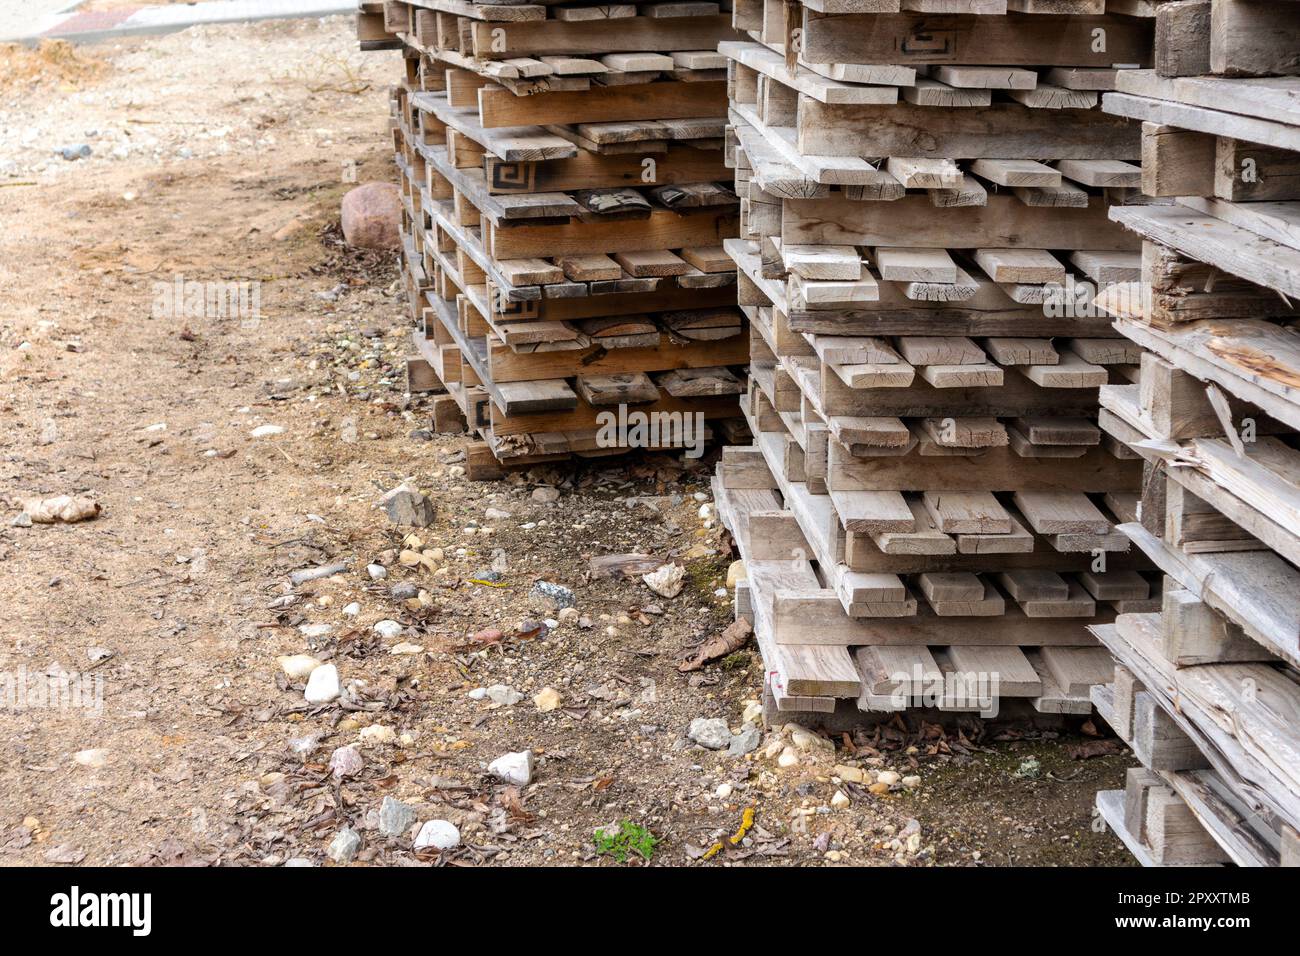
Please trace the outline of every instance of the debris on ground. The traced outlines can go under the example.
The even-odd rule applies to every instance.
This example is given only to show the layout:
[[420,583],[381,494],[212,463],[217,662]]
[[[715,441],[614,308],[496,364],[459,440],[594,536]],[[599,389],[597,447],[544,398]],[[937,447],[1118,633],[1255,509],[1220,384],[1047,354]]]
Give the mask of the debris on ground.
[[83,496],[60,495],[55,497],[29,499],[23,503],[22,513],[28,517],[33,524],[74,523],[94,519],[101,513],[101,505],[93,499]]
[[720,634],[688,652],[685,658],[678,666],[678,671],[687,672],[697,670],[714,661],[724,658],[745,646],[752,635],[752,627],[746,619],[740,618],[728,625]]

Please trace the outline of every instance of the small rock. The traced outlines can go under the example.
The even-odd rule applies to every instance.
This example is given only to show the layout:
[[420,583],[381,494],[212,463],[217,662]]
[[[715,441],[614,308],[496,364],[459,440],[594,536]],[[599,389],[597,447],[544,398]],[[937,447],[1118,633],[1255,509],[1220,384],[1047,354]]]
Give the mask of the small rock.
[[[485,518],[489,520],[504,520],[512,517],[511,512],[496,508],[490,507],[485,510]],[[439,821],[430,821],[434,823]]]
[[408,642],[401,642],[392,646],[389,651],[390,655],[411,655],[420,653],[424,651],[424,646]]
[[799,750],[808,751],[819,749],[834,750],[834,742],[797,724],[791,723],[786,725],[786,729],[789,733],[792,742]]
[[562,700],[561,695],[554,688],[546,687],[532,698],[538,712],[552,712],[561,706]]
[[401,635],[405,629],[399,622],[388,619],[380,621],[373,625],[372,630],[381,637],[387,639],[392,639]]
[[282,656],[277,658],[277,662],[286,676],[291,680],[296,681],[307,679],[313,671],[321,665],[320,661],[309,655],[298,654],[300,655]]
[[341,612],[344,616],[353,617],[359,616],[361,612],[361,605],[357,602],[351,602],[343,607]]
[[432,820],[423,824],[418,832],[413,845],[416,850],[432,847],[441,850],[448,850],[459,846],[461,840],[460,831],[454,824],[445,820]]
[[531,495],[531,499],[536,502],[549,504],[558,501],[560,494],[558,489],[544,486],[534,489]]
[[44,856],[45,861],[50,863],[75,865],[82,862],[85,857],[85,853],[81,848],[68,844],[60,844],[45,851]]
[[1041,775],[1041,763],[1036,757],[1029,757],[1022,761],[1015,772],[1016,776],[1025,778],[1036,779]]
[[411,806],[390,796],[385,796],[382,802],[378,818],[378,826],[381,833],[386,836],[395,837],[404,835],[416,821],[417,817],[415,809]]
[[349,863],[354,859],[362,844],[361,836],[352,827],[347,827],[337,832],[328,847],[327,854],[332,861],[341,864]]
[[851,802],[847,795],[842,790],[836,790],[830,802],[831,807],[835,809],[844,809],[850,806]]
[[884,770],[877,773],[875,782],[891,787],[899,783],[901,779],[901,775],[894,771],[888,770]]
[[340,574],[347,570],[349,561],[341,561],[333,564],[298,570],[290,574],[290,582],[296,586],[312,581],[330,577],[336,574]]
[[283,866],[287,868],[308,868],[315,867],[316,863],[307,858],[301,857],[295,857],[289,859],[284,862]]
[[418,596],[419,590],[416,585],[409,583],[400,583],[390,586],[389,593],[391,598],[398,601],[403,601],[412,599]]
[[568,587],[548,581],[537,581],[533,586],[532,595],[550,607],[557,609],[563,609],[572,608],[576,603],[574,592]]
[[269,437],[281,434],[285,432],[285,427],[271,424],[265,424],[256,427],[249,432],[250,436],[256,438]]
[[719,718],[706,718],[700,717],[692,720],[687,732],[688,739],[708,749],[719,750],[730,746],[732,735],[725,721]]
[[369,564],[366,570],[372,580],[384,580],[387,576],[387,569],[381,565],[377,564]]
[[385,494],[380,502],[391,522],[400,526],[409,525],[420,527],[428,527],[435,519],[435,507],[428,497],[412,488],[401,486]]
[[486,689],[486,697],[498,705],[511,706],[523,700],[525,695],[517,691],[511,686],[500,684],[495,684]]
[[785,747],[780,754],[777,760],[778,766],[782,768],[789,768],[795,766],[799,763],[799,759],[795,750],[790,747]]
[[361,772],[364,766],[364,760],[358,748],[352,744],[344,747],[337,748],[332,754],[329,763],[329,767],[334,777],[338,779],[343,779],[355,776]]
[[529,784],[532,779],[534,767],[534,758],[531,750],[508,753],[490,763],[488,769],[490,773],[498,779],[506,783],[521,787]]
[[643,575],[642,579],[651,590],[665,598],[673,598],[681,592],[684,583],[685,569],[679,565],[671,564],[665,564],[655,571]]
[[854,767],[842,765],[838,765],[833,768],[832,774],[838,777],[842,780],[853,783],[861,784],[865,782],[865,774],[862,769]]
[[320,736],[316,733],[311,733],[302,736],[291,738],[287,745],[290,752],[299,757],[309,757],[320,745]]
[[21,512],[10,521],[11,527],[26,528],[30,528],[33,523],[31,516],[25,512]]
[[362,743],[372,746],[380,746],[396,742],[397,734],[392,728],[383,725],[376,724],[363,727],[358,734]]
[[743,560],[736,560],[731,563],[728,569],[726,584],[726,588],[734,588],[739,582],[747,580],[747,571]]
[[109,751],[103,748],[95,748],[79,751],[73,755],[74,761],[79,765],[93,769],[103,768],[108,763]]
[[754,700],[749,700],[746,704],[742,714],[742,721],[746,723],[757,723],[763,715],[763,707],[760,701]]
[[730,756],[737,757],[743,756],[756,750],[761,742],[762,732],[754,725],[746,723],[738,734],[733,737],[728,746],[728,752]]
[[549,628],[544,621],[540,621],[529,618],[521,620],[517,630],[517,634],[525,639],[536,640],[540,640],[545,638],[549,632]]
[[574,607],[567,607],[562,609],[558,613],[558,622],[562,624],[575,622],[579,619],[580,615],[579,611]]
[[917,775],[910,775],[902,778],[901,782],[903,787],[907,789],[914,789],[921,785],[921,777]]
[[101,506],[90,498],[83,496],[61,495],[44,499],[29,499],[23,503],[23,513],[27,515],[31,523],[43,524],[66,523],[74,523],[95,518],[101,513]]
[[725,800],[731,796],[733,792],[733,788],[732,784],[724,782],[715,789],[714,794],[717,798]]
[[399,226],[403,215],[400,190],[395,184],[387,182],[370,182],[353,188],[344,197],[341,204],[341,227],[345,241],[351,246],[367,249],[387,250],[400,248]]
[[317,704],[323,704],[334,700],[340,696],[339,676],[336,666],[332,664],[324,664],[311,671],[304,694],[305,699],[308,703]]

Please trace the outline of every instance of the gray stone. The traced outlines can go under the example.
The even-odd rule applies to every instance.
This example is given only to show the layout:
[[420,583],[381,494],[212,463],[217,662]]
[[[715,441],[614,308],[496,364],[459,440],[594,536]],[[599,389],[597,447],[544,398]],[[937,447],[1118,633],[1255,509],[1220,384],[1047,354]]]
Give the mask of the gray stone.
[[418,588],[415,584],[409,583],[399,583],[391,586],[389,593],[392,599],[400,601],[416,598],[418,595]]
[[301,757],[310,756],[320,745],[320,735],[316,733],[310,733],[302,736],[291,738],[288,742],[288,748],[291,753]]
[[532,591],[533,596],[543,601],[546,605],[558,610],[574,606],[576,602],[575,594],[570,588],[554,582],[539,580],[534,585]]
[[751,723],[745,723],[741,731],[732,738],[728,747],[728,754],[735,757],[743,756],[756,750],[761,742],[762,736],[761,731]]
[[428,527],[435,519],[435,509],[433,503],[423,494],[411,488],[403,486],[390,491],[382,497],[381,503],[390,521],[398,525],[407,525],[421,527]]
[[372,580],[384,580],[387,576],[387,570],[384,566],[377,564],[371,564],[367,566],[367,572]]
[[328,847],[327,854],[332,861],[342,864],[349,863],[354,859],[362,844],[362,838],[352,827],[347,827],[337,832]]
[[689,726],[687,735],[690,740],[708,749],[721,750],[729,746],[733,736],[725,721],[719,718],[705,718],[701,717],[693,720]]
[[308,868],[315,867],[316,863],[309,859],[301,857],[295,857],[289,859],[284,862],[283,866],[287,868]]
[[290,582],[296,586],[315,580],[321,579],[345,572],[348,568],[348,561],[341,561],[333,564],[295,571],[290,574]]
[[507,706],[513,705],[523,700],[525,695],[507,685],[497,684],[486,688],[486,696],[497,704]]
[[404,835],[416,821],[417,815],[413,807],[390,796],[385,796],[381,805],[378,822],[380,832],[386,836],[395,837]]

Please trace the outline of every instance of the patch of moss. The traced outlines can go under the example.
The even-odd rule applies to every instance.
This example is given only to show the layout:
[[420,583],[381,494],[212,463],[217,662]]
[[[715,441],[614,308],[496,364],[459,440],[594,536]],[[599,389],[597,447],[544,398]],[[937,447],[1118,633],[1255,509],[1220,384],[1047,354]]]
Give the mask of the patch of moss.
[[744,651],[737,651],[728,655],[722,659],[721,664],[722,669],[729,671],[737,671],[747,669],[751,662],[751,658],[748,652]]

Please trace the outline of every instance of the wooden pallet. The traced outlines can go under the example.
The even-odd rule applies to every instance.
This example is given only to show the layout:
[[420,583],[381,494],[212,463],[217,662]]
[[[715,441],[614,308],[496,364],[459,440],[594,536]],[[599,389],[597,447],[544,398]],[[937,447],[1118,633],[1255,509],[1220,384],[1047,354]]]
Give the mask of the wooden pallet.
[[[1257,646],[1253,660],[1242,659],[1241,648],[1222,636],[1213,648],[1208,637],[1213,612],[1182,589],[1166,591],[1164,614],[1121,615],[1115,623],[1092,628],[1117,661],[1113,682],[1092,689],[1098,712],[1133,750],[1145,769],[1130,771],[1121,820],[1102,809],[1108,821],[1144,865],[1214,865],[1230,862],[1245,866],[1300,865],[1296,835],[1297,782],[1300,760],[1293,717],[1300,700],[1300,691]],[[1198,648],[1201,663],[1177,663],[1187,646],[1187,630],[1197,618],[1205,638]]]
[[[738,406],[749,349],[744,316],[735,305],[736,273],[721,241],[735,235],[738,200],[727,184],[721,149],[725,109],[721,56],[706,49],[731,32],[713,4],[647,5],[627,19],[614,8],[590,8],[585,18],[566,8],[495,6],[439,1],[434,4],[385,3],[385,28],[403,44],[407,75],[394,91],[391,122],[403,204],[402,272],[415,331],[411,341],[424,388],[443,386],[459,414],[442,411],[445,426],[468,429],[500,463],[535,464],[642,448],[698,450],[701,441],[744,433]],[[554,52],[559,37],[573,35],[606,45],[598,57]],[[508,30],[510,52],[538,54],[537,60],[485,51],[496,29]],[[614,37],[666,43],[663,51],[620,45]]]
[[1300,364],[1293,298],[1300,289],[1300,115],[1296,107],[1300,10],[1235,0],[1172,4],[1157,12],[1155,70],[1124,71],[1102,104],[1110,113],[1142,120],[1142,191],[1162,203],[1111,208],[1110,216],[1144,241],[1138,279],[1105,290],[1098,300],[1123,334],[1143,349],[1136,381],[1102,387],[1099,425],[1144,458],[1143,490],[1136,520],[1119,527],[1168,576],[1160,613],[1127,615],[1094,630],[1118,661],[1112,689],[1099,691],[1098,708],[1148,768],[1129,787],[1128,830],[1141,831],[1140,802],[1154,793],[1173,826],[1137,841],[1154,863],[1231,861],[1240,865],[1300,865],[1297,836],[1300,808],[1300,742],[1294,730],[1300,709],[1300,570]]
[[[1094,573],[1072,556],[1053,551],[1039,536],[1024,532],[1033,553],[958,552],[963,535],[922,530],[927,513],[914,502],[910,514],[902,495],[876,495],[872,505],[904,505],[880,537],[947,538],[948,553],[881,553],[860,572],[849,565],[849,533],[836,507],[847,499],[813,491],[790,465],[799,455],[790,434],[763,429],[761,414],[750,419],[758,439],[752,449],[726,449],[714,484],[721,517],[732,531],[746,563],[757,628],[779,709],[831,712],[835,697],[857,697],[863,710],[902,709],[924,696],[921,689],[933,678],[957,673],[998,672],[1003,696],[1031,698],[1041,712],[1088,713],[1086,674],[1110,664],[1085,637],[1087,623],[1108,620],[1117,608],[1150,603],[1150,582],[1137,572],[1115,566],[1108,573]],[[900,668],[911,672],[917,667],[911,684],[892,680]],[[861,669],[887,670],[886,677],[866,679]],[[956,701],[942,700],[939,709],[960,707]]]

